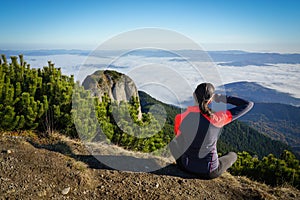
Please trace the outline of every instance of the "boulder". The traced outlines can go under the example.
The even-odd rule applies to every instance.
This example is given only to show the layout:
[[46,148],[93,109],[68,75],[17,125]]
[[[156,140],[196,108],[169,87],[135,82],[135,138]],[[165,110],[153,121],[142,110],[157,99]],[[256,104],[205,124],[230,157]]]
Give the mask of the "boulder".
[[[86,77],[82,84],[83,86],[86,90],[90,90],[92,95],[98,97],[101,102],[104,94],[107,94],[112,101],[122,102],[120,101],[129,102],[132,98],[133,97],[139,97],[137,88],[133,80],[128,76],[119,72],[111,70],[99,70],[93,73],[93,74]],[[139,118],[140,120],[142,115],[141,111],[141,107],[139,107]]]

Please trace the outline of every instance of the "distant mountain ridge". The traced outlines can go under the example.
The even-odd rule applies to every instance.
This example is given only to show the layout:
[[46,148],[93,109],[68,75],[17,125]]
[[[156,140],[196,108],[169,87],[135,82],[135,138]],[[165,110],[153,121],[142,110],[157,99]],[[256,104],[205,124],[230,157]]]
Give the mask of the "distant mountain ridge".
[[226,84],[224,85],[226,92],[227,95],[230,95],[239,96],[252,101],[262,103],[275,103],[288,104],[296,106],[300,106],[300,99],[291,96],[290,94],[277,91],[273,89],[267,88],[257,83],[253,82],[248,82],[244,81],[242,82],[237,82]]
[[21,54],[27,56],[38,56],[57,55],[69,54],[74,55],[83,55],[88,56],[90,52],[91,51],[86,50],[82,50],[74,49],[70,50],[64,49],[49,49],[31,50],[1,50],[0,48],[0,54],[8,55],[12,55],[16,56]]
[[253,66],[272,66],[269,64],[267,64],[254,61],[250,60],[252,61],[247,60],[244,60],[240,61],[226,62],[218,63],[218,65],[223,66],[234,66],[238,67]]
[[128,55],[140,56],[149,57],[184,57],[194,61],[199,61],[210,60],[219,63],[223,65],[244,66],[255,63],[255,65],[259,66],[263,66],[282,63],[289,64],[300,64],[300,54],[278,53],[249,52],[236,50],[219,51],[185,50],[172,50],[150,49],[144,48],[146,49],[132,50],[120,50],[116,51],[112,50],[97,50],[93,51],[89,50],[71,49],[72,50],[64,49],[51,49],[29,50],[8,50],[0,49],[0,54],[11,55],[16,55],[23,54],[26,56],[34,56],[57,55],[68,54],[77,55],[102,57],[103,56],[118,56],[121,54],[125,53]]
[[277,64],[281,63],[290,64],[299,64],[300,62],[300,54],[291,54],[271,53],[263,53],[255,52],[257,53],[247,52],[243,52],[235,53],[231,52],[229,53],[225,51],[226,52],[211,51],[209,54],[215,62],[228,62],[228,66],[232,62],[238,63],[245,64],[245,62],[251,62],[255,61],[256,65],[260,65],[263,66],[267,64]]

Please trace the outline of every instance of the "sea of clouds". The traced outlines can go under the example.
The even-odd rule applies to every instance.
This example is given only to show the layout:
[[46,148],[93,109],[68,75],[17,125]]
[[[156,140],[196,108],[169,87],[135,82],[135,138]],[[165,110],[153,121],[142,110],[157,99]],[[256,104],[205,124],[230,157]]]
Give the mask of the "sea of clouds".
[[222,88],[222,85],[229,83],[243,81],[255,82],[261,85],[281,92],[288,93],[297,98],[300,98],[300,84],[298,84],[300,77],[300,64],[272,64],[268,66],[246,66],[242,67],[232,66],[220,66],[217,62],[209,61],[202,62],[192,58],[167,57],[134,55],[110,56],[88,56],[63,54],[61,55],[35,56],[25,56],[25,60],[34,68],[46,66],[50,59],[56,66],[61,68],[63,73],[69,75],[73,74],[76,80],[82,82],[87,75],[91,74],[97,70],[109,69],[118,71],[126,74],[134,80],[139,90],[143,90],[161,101],[175,105],[184,106],[191,101],[192,92],[197,85],[202,82],[210,82]]

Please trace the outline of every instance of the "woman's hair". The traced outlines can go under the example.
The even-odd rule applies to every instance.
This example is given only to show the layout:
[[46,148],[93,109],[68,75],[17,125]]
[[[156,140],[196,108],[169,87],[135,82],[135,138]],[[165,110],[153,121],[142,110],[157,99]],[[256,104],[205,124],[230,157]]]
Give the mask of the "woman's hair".
[[196,98],[199,105],[200,111],[204,114],[208,114],[206,115],[210,116],[213,114],[212,110],[208,107],[209,101],[214,94],[215,90],[214,86],[210,83],[202,83],[198,85],[194,93]]

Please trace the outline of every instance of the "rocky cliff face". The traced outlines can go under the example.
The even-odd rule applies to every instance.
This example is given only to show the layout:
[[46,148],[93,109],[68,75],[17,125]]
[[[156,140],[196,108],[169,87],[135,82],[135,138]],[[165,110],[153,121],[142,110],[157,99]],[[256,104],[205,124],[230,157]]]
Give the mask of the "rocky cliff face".
[[[100,101],[102,100],[102,96],[106,93],[111,99],[112,101],[116,101],[118,102],[123,101],[128,102],[130,101],[132,97],[138,97],[138,91],[136,86],[134,82],[131,78],[124,74],[115,71],[109,70],[99,70],[93,73],[93,74],[86,77],[82,84],[85,89],[91,91],[92,95],[98,97]],[[141,108],[139,108],[139,117],[140,119],[142,114],[141,112]]]

